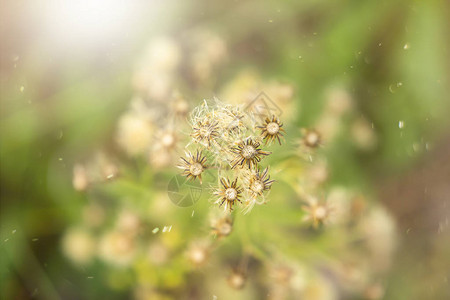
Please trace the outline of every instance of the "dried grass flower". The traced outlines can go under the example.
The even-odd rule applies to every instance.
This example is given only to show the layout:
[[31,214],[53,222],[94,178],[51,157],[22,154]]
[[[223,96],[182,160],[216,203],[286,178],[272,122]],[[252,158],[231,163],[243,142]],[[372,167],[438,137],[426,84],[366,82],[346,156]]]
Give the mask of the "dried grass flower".
[[303,205],[303,209],[306,213],[306,214],[303,220],[306,221],[311,222],[314,227],[316,228],[320,225],[326,224],[329,220],[330,215],[331,213],[331,209],[327,203],[319,202],[318,198],[312,197],[307,198],[307,205]]
[[237,270],[233,270],[229,276],[228,275],[227,281],[230,287],[237,290],[243,289],[247,280],[247,279],[245,275],[242,271]]
[[301,141],[302,145],[303,145],[311,149],[313,149],[318,148],[321,144],[321,135],[317,130],[313,129],[309,129],[303,128],[302,130],[302,134],[303,136]]
[[204,121],[198,121],[198,123],[193,128],[193,132],[191,135],[193,138],[195,142],[206,145],[207,147],[211,147],[211,145],[214,141],[215,139],[219,137],[219,131],[218,122],[214,121],[212,122],[208,120]]
[[213,234],[219,238],[222,238],[227,236],[231,234],[233,227],[233,223],[230,217],[228,216],[224,216],[224,217],[217,219],[212,220],[211,224],[212,232]]
[[283,123],[281,123],[279,119],[274,115],[273,114],[271,118],[267,117],[265,120],[263,125],[257,127],[261,129],[261,135],[265,142],[265,144],[269,143],[270,145],[276,138],[281,146],[281,142],[280,137],[284,137],[283,132],[285,132],[283,128]]
[[236,202],[242,202],[240,199],[243,190],[237,185],[237,178],[233,181],[232,182],[227,178],[221,178],[220,181],[222,187],[218,189],[213,193],[218,196],[219,196],[219,198],[216,202],[216,203],[220,203],[219,206],[222,206],[225,202],[225,210],[228,208],[231,212]]
[[272,185],[275,180],[270,180],[270,176],[268,173],[269,168],[265,168],[264,170],[260,170],[251,175],[249,180],[248,187],[248,191],[250,195],[252,198],[256,198],[263,195],[264,192],[270,190]]
[[196,154],[194,155],[191,153],[186,153],[186,155],[188,159],[186,159],[182,157],[181,159],[181,163],[178,167],[182,169],[184,169],[184,171],[181,175],[188,177],[186,178],[196,180],[194,179],[198,178],[201,184],[202,182],[202,174],[207,167],[206,164],[206,157],[202,155],[202,152],[197,150]]
[[242,167],[247,164],[248,168],[256,167],[263,157],[268,155],[271,153],[260,149],[260,143],[253,141],[250,137],[244,141],[241,141],[237,146],[232,148],[231,152],[235,154],[235,157],[231,163],[233,169],[238,165]]

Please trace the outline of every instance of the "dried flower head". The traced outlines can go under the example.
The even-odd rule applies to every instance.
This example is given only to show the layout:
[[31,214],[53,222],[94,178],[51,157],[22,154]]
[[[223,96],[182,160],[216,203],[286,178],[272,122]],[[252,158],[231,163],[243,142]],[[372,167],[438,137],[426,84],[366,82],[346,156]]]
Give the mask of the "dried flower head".
[[220,206],[222,206],[225,202],[225,210],[229,208],[230,212],[232,211],[233,207],[233,206],[237,201],[242,203],[240,199],[239,200],[240,195],[241,197],[242,189],[237,186],[237,178],[232,182],[228,181],[230,180],[226,178],[222,178],[221,177],[220,182],[222,185],[222,187],[215,191],[214,195],[220,196],[216,203],[220,203],[219,207]]
[[135,257],[137,248],[136,242],[134,237],[125,232],[114,230],[116,231],[111,231],[104,234],[100,241],[99,250],[99,255],[101,259],[108,263],[119,266],[129,266],[133,261]]
[[307,213],[304,218],[304,221],[311,221],[314,227],[318,227],[319,225],[327,223],[328,219],[329,219],[331,210],[328,204],[326,203],[319,203],[319,201],[315,198],[312,197],[308,199],[308,204],[304,206],[303,207],[304,211]]
[[243,275],[243,272],[236,270],[235,270],[228,276],[227,281],[230,287],[231,287],[238,290],[243,288],[244,287],[246,282],[246,277],[244,273]]
[[189,111],[189,104],[183,96],[177,91],[175,91],[172,96],[171,110],[173,111],[176,116],[181,117],[186,117]]
[[230,151],[236,155],[232,162],[231,161],[233,170],[237,165],[243,166],[246,165],[250,168],[257,165],[261,160],[262,156],[266,156],[270,154],[270,152],[264,151],[259,149],[260,143],[253,141],[250,137],[244,141],[240,142],[237,147],[233,147]]
[[231,218],[228,216],[226,216],[219,219],[214,220],[211,225],[212,225],[212,233],[220,238],[225,237],[231,234],[233,226]]
[[257,127],[261,129],[261,135],[264,140],[265,140],[265,144],[270,143],[268,144],[272,143],[276,138],[281,146],[281,144],[280,136],[283,137],[283,132],[285,132],[283,128],[282,129],[283,123],[280,122],[279,118],[274,115],[273,114],[272,118],[267,117],[264,122],[263,126],[259,126]]
[[209,244],[203,241],[197,241],[191,243],[186,253],[186,255],[188,259],[194,266],[199,267],[203,266],[207,261],[209,256],[210,251],[210,247]]
[[281,285],[285,287],[289,285],[292,278],[294,274],[294,270],[291,267],[283,265],[280,265],[273,267],[270,274],[275,284]]
[[275,180],[270,180],[270,175],[268,175],[268,168],[265,168],[263,171],[259,171],[252,175],[249,180],[248,191],[249,192],[251,197],[255,198],[259,196],[263,195],[264,191],[266,191],[270,190],[271,186],[274,181]]
[[79,265],[83,265],[90,262],[94,256],[96,247],[96,242],[90,231],[89,231],[84,228],[70,228],[65,234],[63,238],[62,245],[64,254],[75,263]]
[[132,113],[127,113],[122,116],[119,121],[117,135],[117,141],[120,147],[125,150],[128,155],[133,156],[144,153],[145,151],[149,149],[153,136],[154,128],[154,124],[147,118],[143,116],[136,113],[130,112]]
[[175,132],[171,130],[165,130],[157,133],[156,137],[159,141],[162,148],[169,150],[175,148],[178,138]]
[[321,142],[321,136],[319,132],[314,129],[302,129],[303,138],[302,139],[302,144],[307,147],[310,148],[316,148],[320,146]]
[[193,132],[191,135],[196,142],[201,144],[205,144],[205,142],[208,147],[211,147],[211,145],[215,139],[219,136],[219,131],[218,122],[211,122],[208,120],[204,121],[198,121],[198,123],[193,126]]
[[186,153],[188,160],[184,159],[186,158],[181,158],[181,165],[177,166],[180,168],[185,170],[184,171],[182,175],[187,177],[189,179],[194,179],[199,178],[200,183],[202,183],[202,179],[201,175],[206,168],[206,157],[202,156],[202,152],[199,152],[197,149],[196,155],[194,155],[190,153]]

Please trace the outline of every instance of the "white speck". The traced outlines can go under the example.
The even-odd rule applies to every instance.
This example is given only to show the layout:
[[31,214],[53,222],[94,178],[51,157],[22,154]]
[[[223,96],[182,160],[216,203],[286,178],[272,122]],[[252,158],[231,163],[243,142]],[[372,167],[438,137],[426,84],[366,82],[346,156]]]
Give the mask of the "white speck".
[[409,43],[406,43],[403,47],[404,50],[408,50],[410,47]]
[[156,234],[159,230],[159,228],[157,227],[153,229],[152,232],[154,234]]
[[114,174],[109,174],[108,176],[107,174],[107,179],[110,179],[114,177]]
[[402,82],[398,82],[397,85],[397,87],[401,87],[403,85]]
[[23,93],[25,89],[25,87],[23,86],[20,87],[20,92],[22,92]]
[[172,228],[172,225],[168,226],[164,226],[162,231],[165,232],[170,232]]
[[409,233],[411,229],[412,228],[408,228],[406,231],[406,234],[410,234]]
[[62,161],[64,159],[61,157],[57,159],[60,161]]
[[400,128],[404,128],[404,121],[401,121],[401,119],[398,123],[398,127]]
[[382,45],[382,43],[380,43],[377,45],[381,47]]
[[273,20],[271,19],[267,21],[270,23],[273,23]]
[[38,238],[31,239],[33,240],[31,241],[35,242],[39,240]]
[[9,239],[8,238],[4,240],[4,242],[8,242]]
[[15,234],[16,233],[16,229],[14,229],[13,231],[12,229],[12,234]]
[[214,300],[217,300],[219,298],[215,295],[214,294],[212,299]]
[[87,279],[93,279],[95,277],[91,276],[88,276]]
[[391,93],[395,93],[394,86],[394,84],[392,84],[389,86],[389,90]]
[[193,209],[191,216],[192,218],[194,216],[195,212]]

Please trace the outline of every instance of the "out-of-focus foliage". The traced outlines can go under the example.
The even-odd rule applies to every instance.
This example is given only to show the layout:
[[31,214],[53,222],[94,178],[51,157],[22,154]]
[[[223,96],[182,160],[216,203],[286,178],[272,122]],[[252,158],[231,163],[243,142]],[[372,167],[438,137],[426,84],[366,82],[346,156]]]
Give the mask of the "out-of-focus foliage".
[[[97,46],[51,40],[42,24],[49,8],[11,1],[1,4],[1,107],[0,112],[1,232],[0,275],[2,298],[97,298],[126,299],[132,296],[144,299],[187,298],[258,298],[289,293],[312,299],[336,299],[338,294],[354,297],[397,299],[445,299],[448,295],[448,254],[449,250],[448,223],[431,243],[422,269],[412,274],[410,261],[421,260],[423,251],[402,246],[404,231],[395,236],[395,223],[378,202],[374,183],[385,177],[397,178],[431,150],[449,130],[446,113],[450,111],[449,4],[445,1],[219,1],[189,1],[145,4],[126,33]],[[145,131],[162,138],[169,128],[181,140],[189,134],[189,129],[167,127],[173,123],[137,123],[126,115],[147,110],[153,121],[165,114],[161,109],[181,97],[192,107],[216,96],[234,104],[250,101],[263,90],[280,108],[288,131],[287,144],[291,147],[267,158],[277,177],[267,205],[258,206],[248,215],[237,214],[231,234],[208,245],[212,204],[205,195],[191,208],[176,207],[167,198],[167,183],[177,173],[178,153],[161,151]],[[350,218],[348,224],[315,229],[302,219],[313,208],[305,208],[305,192],[318,191],[319,196],[352,199],[352,213],[364,212],[362,219]],[[313,164],[308,164],[309,153],[295,153],[295,142],[305,135],[300,128],[317,128],[324,142]],[[369,249],[387,255],[372,262],[361,250],[361,236]],[[398,243],[400,262],[391,265],[391,250]],[[156,45],[161,47],[155,59],[145,55]],[[136,97],[152,99],[143,110]],[[90,174],[87,182],[82,178],[72,185],[76,174]],[[137,244],[129,244],[134,234],[138,234]],[[120,226],[132,232],[114,231]],[[148,157],[148,143],[154,156]]]

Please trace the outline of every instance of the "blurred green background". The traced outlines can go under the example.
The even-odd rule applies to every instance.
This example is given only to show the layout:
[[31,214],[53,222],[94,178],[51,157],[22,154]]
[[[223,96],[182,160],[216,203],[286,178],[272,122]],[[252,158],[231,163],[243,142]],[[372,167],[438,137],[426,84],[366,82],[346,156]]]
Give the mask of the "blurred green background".
[[450,299],[450,259],[450,121],[450,1],[353,1],[347,0],[263,1],[96,1],[71,4],[67,1],[2,1],[0,10],[1,38],[0,82],[1,86],[0,133],[1,206],[0,273],[2,299],[101,299],[128,299],[128,293],[111,291],[102,280],[73,266],[62,254],[60,245],[61,233],[79,218],[79,212],[85,200],[83,195],[74,191],[71,185],[73,164],[82,157],[112,143],[118,117],[126,109],[132,94],[131,79],[137,60],[150,39],[158,35],[175,35],[187,28],[206,28],[217,32],[227,41],[230,58],[216,83],[196,88],[195,101],[216,96],[221,85],[243,69],[251,67],[264,77],[286,79],[295,86],[300,109],[292,122],[299,127],[310,126],[324,108],[324,91],[335,83],[345,86],[354,99],[356,105],[377,132],[378,146],[369,152],[358,151],[348,146],[350,138],[344,134],[334,148],[327,150],[334,183],[367,187],[395,215],[399,233],[399,246],[387,283],[386,299]]

